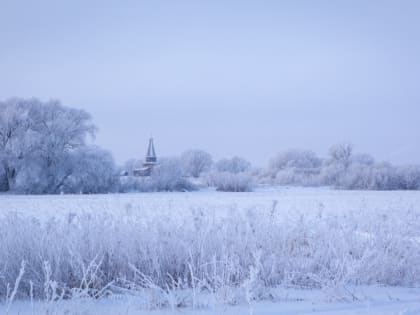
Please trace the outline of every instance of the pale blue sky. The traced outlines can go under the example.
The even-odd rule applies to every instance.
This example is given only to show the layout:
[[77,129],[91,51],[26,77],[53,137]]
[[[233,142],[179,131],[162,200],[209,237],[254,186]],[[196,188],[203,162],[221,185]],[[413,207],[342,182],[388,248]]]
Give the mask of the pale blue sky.
[[175,155],[188,148],[203,148],[218,157],[240,155],[261,166],[277,152],[289,148],[309,148],[323,155],[330,145],[342,141],[351,141],[358,151],[370,152],[379,160],[390,160],[396,163],[420,163],[420,1],[130,1],[0,1],[0,100],[15,96],[61,99],[65,105],[83,108],[92,113],[99,128],[97,143],[111,150],[119,163],[131,157],[144,157],[150,132],[154,134],[158,155]]

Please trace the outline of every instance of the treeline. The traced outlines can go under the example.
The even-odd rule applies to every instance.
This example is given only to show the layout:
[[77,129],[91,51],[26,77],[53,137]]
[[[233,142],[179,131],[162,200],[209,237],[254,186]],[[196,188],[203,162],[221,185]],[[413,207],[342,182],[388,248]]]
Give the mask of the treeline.
[[185,151],[179,157],[165,158],[159,160],[159,165],[154,168],[150,177],[138,177],[134,176],[134,170],[142,165],[143,161],[134,159],[128,161],[121,170],[129,174],[125,177],[121,177],[120,192],[145,191],[192,191],[204,186],[214,187],[219,191],[226,191],[239,192],[252,191],[256,182],[252,173],[251,164],[244,159],[238,157],[234,157],[230,159],[224,159],[214,162],[212,156],[208,153],[199,149]]
[[[290,150],[280,153],[271,160],[266,168],[253,168],[249,162],[239,157],[214,161],[210,154],[202,150],[188,150],[178,157],[160,158],[150,177],[134,177],[134,169],[141,167],[143,160],[130,159],[123,167],[117,167],[110,152],[91,144],[97,129],[93,123],[91,117],[87,112],[61,105],[59,101],[42,102],[36,99],[11,99],[0,103],[0,191],[6,192],[40,194],[75,193],[96,193],[150,191],[191,191],[203,186],[211,186],[220,191],[229,191],[240,192],[253,190],[256,184],[310,186],[331,186],[339,189],[394,190],[399,189],[420,190],[420,166],[394,166],[388,163],[378,163],[368,154],[355,154],[351,144],[339,144],[332,147],[326,158],[321,158],[311,151],[303,150]],[[129,176],[120,176],[123,172]]]
[[320,158],[313,151],[299,150],[289,150],[281,153],[271,160],[267,169],[262,172],[259,177],[262,182],[278,185],[323,186],[331,186],[340,189],[383,190],[420,190],[420,165],[404,166],[395,166],[386,162],[376,162],[373,157],[367,154],[355,154],[351,144],[343,143],[331,147],[326,158]]
[[[128,161],[124,167],[117,167],[111,153],[92,144],[97,129],[88,113],[84,111],[64,106],[57,100],[42,102],[37,99],[16,99],[0,102],[0,192],[7,192],[31,194],[86,193],[98,193],[144,191],[189,191],[197,189],[203,183],[203,173],[205,175],[204,183],[214,185],[220,190],[241,191],[251,190],[253,179],[248,175],[243,174],[251,167],[249,163],[240,158],[224,159],[214,164],[211,155],[201,150],[192,150],[184,152],[180,157],[162,158],[150,177],[146,178],[131,176],[134,168],[141,166],[142,161],[134,160]],[[127,171],[129,176],[121,177],[122,170]]]

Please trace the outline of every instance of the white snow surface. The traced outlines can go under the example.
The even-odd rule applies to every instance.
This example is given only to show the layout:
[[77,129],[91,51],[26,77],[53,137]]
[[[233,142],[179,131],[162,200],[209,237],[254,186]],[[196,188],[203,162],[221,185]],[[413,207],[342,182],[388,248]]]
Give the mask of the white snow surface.
[[[317,290],[307,290],[279,289],[277,301],[266,301],[253,303],[249,305],[244,304],[228,306],[208,304],[208,306],[195,309],[190,308],[164,309],[145,309],[140,298],[127,295],[95,300],[88,299],[64,301],[50,304],[37,301],[32,303],[28,301],[18,301],[14,303],[8,314],[13,315],[133,315],[214,315],[222,314],[227,315],[307,315],[311,314],[324,315],[420,315],[420,288],[359,287],[356,291],[361,300],[349,303],[339,302],[326,302],[322,293]],[[7,314],[5,305],[0,305],[0,314]]]
[[[231,211],[241,211],[249,209],[277,209],[281,213],[313,213],[321,211],[330,215],[356,212],[366,213],[367,221],[371,212],[392,215],[400,213],[401,217],[410,212],[412,219],[420,215],[420,192],[412,191],[393,191],[389,192],[371,191],[342,191],[325,188],[305,188],[267,187],[248,193],[223,193],[210,190],[187,193],[155,193],[92,195],[56,195],[46,196],[0,195],[0,217],[15,212],[24,217],[35,217],[43,222],[53,217],[65,219],[69,214],[96,213],[111,213],[116,216],[144,215],[149,218],[158,217],[162,214],[182,217],[183,213],[196,209],[211,211],[215,217],[227,217]],[[275,296],[270,300],[254,301],[250,304],[242,300],[234,305],[216,303],[213,298],[203,293],[198,307],[151,309],[144,305],[143,297],[135,294],[117,294],[97,300],[84,298],[54,302],[19,300],[15,301],[7,313],[7,305],[0,302],[0,314],[15,315],[100,315],[187,314],[200,314],[204,315],[217,314],[235,315],[244,314],[278,315],[285,314],[358,314],[409,315],[420,314],[420,287],[415,287],[362,285],[347,287],[354,296],[353,300],[340,301],[336,299],[330,299],[323,289],[297,289],[289,287],[279,287],[270,292]],[[370,237],[360,232],[361,237]],[[405,222],[410,226],[416,222]]]
[[356,191],[336,190],[327,188],[273,187],[262,187],[253,192],[234,193],[226,192],[219,192],[212,190],[203,190],[195,192],[174,192],[138,193],[94,195],[0,195],[0,214],[9,211],[16,211],[23,215],[36,215],[39,219],[54,216],[66,216],[70,212],[74,213],[86,211],[101,212],[110,212],[124,215],[128,212],[135,212],[139,213],[146,212],[150,214],[170,211],[174,211],[178,214],[185,210],[196,208],[210,209],[221,215],[227,210],[234,208],[242,209],[251,208],[272,208],[273,202],[277,202],[277,207],[284,212],[294,211],[305,212],[318,211],[320,208],[328,212],[340,212],[364,210],[372,211],[379,210],[388,212],[412,209],[420,211],[420,191]]

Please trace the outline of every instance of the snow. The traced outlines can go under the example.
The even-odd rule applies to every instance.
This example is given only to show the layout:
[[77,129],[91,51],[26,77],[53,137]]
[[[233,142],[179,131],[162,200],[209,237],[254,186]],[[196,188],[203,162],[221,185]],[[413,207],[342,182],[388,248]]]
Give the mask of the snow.
[[[142,244],[140,249],[148,250],[151,255],[180,253],[178,258],[183,258],[182,247],[174,248],[173,252],[150,252],[162,239],[169,244],[162,248],[168,250],[178,240],[188,242],[195,230],[189,225],[183,230],[181,225],[194,223],[196,212],[205,212],[199,219],[210,224],[209,231],[214,231],[223,222],[232,223],[236,216],[244,222],[238,225],[249,241],[266,241],[270,236],[263,233],[255,236],[244,228],[255,219],[256,223],[274,208],[279,213],[276,223],[280,228],[283,221],[288,225],[276,235],[284,237],[302,237],[314,247],[306,248],[313,261],[325,261],[318,257],[324,252],[318,247],[319,241],[329,247],[324,253],[335,259],[325,259],[328,263],[339,261],[347,268],[356,266],[357,272],[350,270],[348,278],[352,282],[351,286],[327,282],[323,288],[310,290],[286,285],[270,289],[270,298],[245,300],[243,292],[240,298],[220,303],[220,299],[200,291],[195,310],[190,302],[187,307],[171,309],[170,304],[158,309],[148,301],[142,291],[111,295],[100,299],[76,298],[57,302],[18,300],[13,303],[8,315],[44,315],[48,314],[87,315],[197,314],[224,314],[228,315],[241,314],[364,314],[405,315],[420,314],[419,264],[418,256],[420,233],[418,222],[420,215],[420,191],[341,191],[324,188],[263,187],[252,193],[225,193],[209,190],[187,193],[156,193],[89,195],[55,195],[33,196],[0,195],[0,220],[6,219],[11,212],[29,220],[17,221],[23,226],[7,226],[0,230],[0,235],[6,235],[0,242],[0,266],[18,265],[20,251],[26,248],[9,249],[14,245],[15,235],[24,240],[34,239],[34,245],[38,246],[37,242],[48,242],[50,248],[40,244],[28,259],[35,259],[38,253],[45,252],[52,257],[56,253],[65,253],[59,245],[68,246],[74,241],[74,253],[82,256],[86,254],[82,247],[84,239],[74,234],[76,227],[70,229],[68,236],[62,234],[64,223],[71,216],[79,216],[80,220],[92,213],[91,233],[98,238],[91,243],[118,252],[117,239],[129,239],[131,231],[153,245]],[[347,247],[352,240],[356,244],[354,248],[360,250],[369,249],[366,260],[360,260],[355,256],[354,263],[347,263],[336,241],[340,241]],[[36,226],[31,217],[47,223],[54,216],[57,227],[49,231],[41,226],[37,231],[42,235],[32,235],[30,231],[24,230],[25,226]],[[400,286],[384,286],[366,285],[369,279],[365,272],[372,272],[379,269],[372,279],[389,279]],[[111,218],[115,218],[115,227],[111,227],[103,233],[121,233],[115,239],[102,239],[97,233]],[[306,271],[305,253],[295,252],[297,260],[284,259],[285,263],[302,263],[301,269]],[[201,234],[196,237],[202,241],[212,241],[212,246],[220,246],[220,240],[211,234]],[[226,234],[239,251],[244,250],[240,245],[240,239],[234,235]],[[403,277],[413,279],[414,287],[404,287],[398,282]],[[372,253],[372,244],[384,245],[383,254]],[[303,232],[297,229],[299,214],[309,218],[302,225]],[[167,232],[170,227],[176,227],[173,235],[161,236],[160,231]],[[126,246],[127,250],[137,249],[138,245],[129,242]],[[0,303],[0,314],[6,314],[7,305]],[[55,241],[49,233],[56,233],[61,239]],[[375,221],[383,217],[383,227]],[[340,264],[330,270],[340,272]],[[378,234],[382,239],[375,238],[375,229],[379,229]],[[269,225],[261,222],[260,231]],[[130,228],[128,235],[120,228]],[[243,260],[241,268],[245,268],[248,261]],[[377,264],[384,256],[383,267]],[[86,227],[81,220],[80,231]],[[364,285],[353,286],[358,280]],[[335,236],[344,238],[339,240],[330,238]],[[214,215],[214,221],[205,221]],[[352,293],[337,292],[344,289]],[[289,265],[289,270],[293,271],[294,266]],[[26,246],[21,242],[15,242],[21,246]],[[288,223],[285,219],[296,220]]]
[[312,188],[264,187],[252,192],[235,193],[206,190],[194,192],[175,192],[139,193],[92,195],[0,195],[0,214],[9,211],[16,211],[23,215],[35,215],[39,218],[66,215],[70,212],[75,213],[87,211],[100,212],[111,212],[115,214],[126,214],[126,211],[159,213],[161,211],[182,211],[194,208],[211,209],[220,214],[232,208],[271,208],[274,201],[283,212],[294,211],[304,212],[317,211],[321,208],[328,212],[342,212],[360,210],[374,211],[379,209],[385,212],[390,212],[402,209],[409,209],[420,210],[420,191],[351,191],[335,190],[327,188]]
[[[64,301],[54,304],[49,304],[39,301],[32,303],[28,301],[16,301],[10,311],[9,315],[48,315],[52,314],[59,315],[144,315],[148,314],[157,315],[170,315],[174,314],[185,315],[214,315],[218,314],[231,315],[304,315],[308,314],[325,315],[357,315],[420,315],[420,288],[405,288],[361,287],[357,289],[361,300],[350,303],[328,302],[323,301],[323,296],[321,292],[316,290],[300,290],[286,289],[280,290],[278,300],[253,303],[252,305],[234,305],[230,306],[212,305],[196,309],[187,308],[167,309],[144,309],[140,298],[128,295],[106,298],[99,300],[84,299]],[[4,305],[0,305],[0,314],[5,314],[7,309]]]

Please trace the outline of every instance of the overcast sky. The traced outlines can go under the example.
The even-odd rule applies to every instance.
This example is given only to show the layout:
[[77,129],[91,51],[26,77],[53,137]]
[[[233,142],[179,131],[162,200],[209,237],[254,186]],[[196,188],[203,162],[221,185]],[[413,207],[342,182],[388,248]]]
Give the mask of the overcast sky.
[[148,137],[153,134],[158,155],[176,155],[188,148],[203,148],[217,157],[240,155],[261,166],[279,151],[290,148],[307,148],[324,155],[331,144],[344,141],[353,143],[357,151],[370,153],[380,160],[389,160],[395,163],[420,163],[420,1],[170,1],[38,1],[0,0],[0,100],[12,97],[37,97],[43,100],[58,98],[66,105],[85,109],[92,114],[99,129],[96,143],[114,152],[118,163],[135,156],[141,158],[145,155]]

